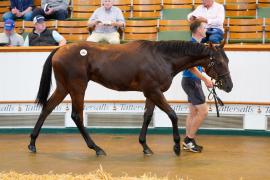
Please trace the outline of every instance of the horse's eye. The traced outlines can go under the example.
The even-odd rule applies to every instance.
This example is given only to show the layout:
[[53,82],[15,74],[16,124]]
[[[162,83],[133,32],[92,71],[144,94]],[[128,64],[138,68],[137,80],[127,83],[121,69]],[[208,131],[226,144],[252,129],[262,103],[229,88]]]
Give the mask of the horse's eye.
[[222,62],[220,61],[216,61],[216,65],[218,65],[218,66],[222,64]]

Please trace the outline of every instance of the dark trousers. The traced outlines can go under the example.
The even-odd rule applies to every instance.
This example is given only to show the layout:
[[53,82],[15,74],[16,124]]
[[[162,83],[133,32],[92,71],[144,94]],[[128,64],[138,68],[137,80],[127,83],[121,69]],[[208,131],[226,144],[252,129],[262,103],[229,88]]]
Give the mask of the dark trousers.
[[45,19],[50,19],[65,20],[68,16],[68,11],[66,10],[61,10],[63,9],[54,12],[54,13],[50,15],[46,15],[43,9],[41,8],[36,8],[33,12],[33,18],[38,15],[41,15],[45,17]]
[[208,28],[206,33],[206,37],[204,39],[203,37],[202,43],[211,42],[216,44],[220,43],[223,39],[224,38],[224,34],[223,31],[217,28]]

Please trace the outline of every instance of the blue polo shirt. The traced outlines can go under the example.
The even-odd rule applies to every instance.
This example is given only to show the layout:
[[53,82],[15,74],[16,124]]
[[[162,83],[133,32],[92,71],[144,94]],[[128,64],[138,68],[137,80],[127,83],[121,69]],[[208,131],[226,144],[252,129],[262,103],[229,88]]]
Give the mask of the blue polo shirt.
[[[191,72],[187,69],[183,71],[183,77],[192,78],[200,80],[199,78],[198,78]],[[203,72],[203,68],[201,66],[197,66],[197,69],[201,72]],[[195,42],[193,43],[197,42],[196,39],[195,40],[192,36],[191,42]]]
[[11,9],[15,8],[15,7],[21,12],[25,10],[29,7],[33,7],[34,6],[33,4],[33,0],[13,0],[9,1],[11,2]]

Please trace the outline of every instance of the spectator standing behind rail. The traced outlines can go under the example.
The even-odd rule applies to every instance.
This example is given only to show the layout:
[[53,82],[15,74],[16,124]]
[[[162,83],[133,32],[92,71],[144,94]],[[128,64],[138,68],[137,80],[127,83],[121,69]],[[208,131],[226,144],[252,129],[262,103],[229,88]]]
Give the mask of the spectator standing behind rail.
[[32,32],[26,37],[25,41],[24,46],[61,46],[66,44],[66,42],[65,38],[56,31],[54,30],[50,30],[46,28],[45,18],[43,16],[39,15],[35,17],[34,16],[33,22],[35,26]]
[[202,5],[199,6],[192,12],[187,16],[188,21],[193,22],[194,20],[198,20],[207,23],[207,27],[206,38],[204,38],[202,42],[206,42],[209,41],[215,43],[219,43],[223,40],[224,36],[224,32],[223,25],[225,17],[225,11],[223,5],[222,5],[218,3],[213,0],[202,0]]
[[24,42],[23,37],[15,32],[14,33],[15,22],[11,19],[9,19],[5,21],[4,26],[4,32],[2,33],[0,33],[0,42],[1,46],[23,46]]
[[120,28],[124,27],[125,23],[125,21],[121,10],[117,7],[113,6],[113,0],[102,0],[102,7],[99,8],[94,11],[93,15],[89,18],[88,25],[90,28],[94,28],[93,32],[92,33],[87,39],[87,41],[95,42],[106,41],[110,43],[111,44],[119,44],[120,42],[120,36],[118,32],[117,31],[118,28]]
[[32,16],[33,0],[10,0],[11,8],[10,6],[11,10],[12,11],[4,13],[3,17],[2,17],[4,22],[5,21],[8,19],[14,19],[12,20],[20,19],[24,19],[26,21],[30,21],[32,20]]
[[42,0],[41,3],[41,8],[36,8],[33,13],[33,17],[36,17],[37,15],[41,15],[45,17],[46,19],[50,19],[65,20],[68,16],[68,10],[69,0]]

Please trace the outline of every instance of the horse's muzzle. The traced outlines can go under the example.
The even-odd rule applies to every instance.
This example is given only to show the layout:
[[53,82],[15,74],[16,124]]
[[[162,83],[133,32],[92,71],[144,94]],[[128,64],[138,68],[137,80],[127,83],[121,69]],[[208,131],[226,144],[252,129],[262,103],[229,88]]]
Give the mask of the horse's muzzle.
[[228,93],[231,92],[232,88],[233,88],[233,84],[231,79],[230,76],[227,77],[223,79],[219,79],[218,82],[217,80],[215,84],[219,89],[223,90]]
[[233,87],[233,85],[229,87],[227,87],[223,90],[228,93],[231,92],[231,91]]

